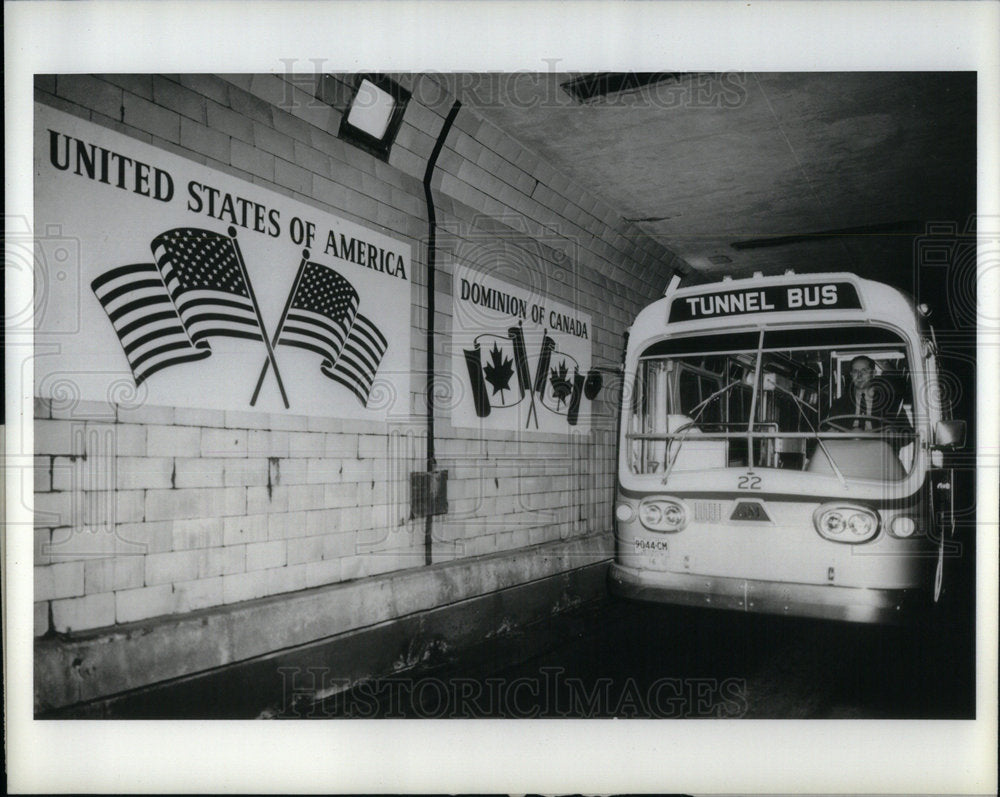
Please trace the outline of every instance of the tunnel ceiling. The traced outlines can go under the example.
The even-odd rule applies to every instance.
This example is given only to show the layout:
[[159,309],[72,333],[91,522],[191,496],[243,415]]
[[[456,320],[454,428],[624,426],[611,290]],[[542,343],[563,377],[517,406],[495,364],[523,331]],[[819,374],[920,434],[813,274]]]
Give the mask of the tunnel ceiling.
[[456,75],[454,89],[464,104],[520,141],[683,258],[698,275],[712,280],[726,273],[846,270],[905,285],[911,280],[913,239],[929,221],[965,225],[975,208],[976,86],[974,73],[672,73],[659,75],[652,83],[584,80],[582,91],[613,91],[581,102],[561,86],[577,79],[569,88],[580,91],[580,74],[554,74]]

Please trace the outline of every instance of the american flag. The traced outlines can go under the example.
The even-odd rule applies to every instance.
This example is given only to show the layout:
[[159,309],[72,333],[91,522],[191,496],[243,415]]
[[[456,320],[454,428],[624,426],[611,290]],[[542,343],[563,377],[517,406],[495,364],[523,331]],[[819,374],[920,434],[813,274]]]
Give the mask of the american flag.
[[367,403],[376,372],[388,345],[386,339],[373,323],[358,312],[359,296],[349,281],[332,269],[313,262],[307,262],[291,300],[286,319],[277,341],[278,345],[296,346],[320,354],[324,359],[321,365],[322,373],[349,388],[363,404]]
[[151,246],[167,289],[192,340],[197,345],[210,335],[264,340],[246,280],[241,269],[234,241],[225,235],[196,228],[178,228],[166,232],[153,239]]
[[372,322],[362,314],[357,314],[348,339],[339,359],[335,363],[331,372],[324,363],[321,369],[323,373],[352,390],[362,404],[366,406],[378,367],[388,346],[387,340]]
[[165,367],[208,357],[211,353],[206,344],[194,344],[185,329],[156,265],[151,263],[120,266],[109,271],[92,281],[92,289],[108,315],[114,329],[120,340],[137,386],[150,376]]

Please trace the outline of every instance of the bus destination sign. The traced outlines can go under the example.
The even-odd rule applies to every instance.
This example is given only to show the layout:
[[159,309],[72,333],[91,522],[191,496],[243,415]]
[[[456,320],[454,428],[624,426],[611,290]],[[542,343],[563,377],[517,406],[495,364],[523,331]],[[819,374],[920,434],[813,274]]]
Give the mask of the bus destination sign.
[[861,303],[855,286],[849,282],[813,283],[793,285],[775,285],[756,288],[732,289],[676,298],[671,303],[668,318],[668,323],[764,312],[775,312],[820,309],[861,309]]

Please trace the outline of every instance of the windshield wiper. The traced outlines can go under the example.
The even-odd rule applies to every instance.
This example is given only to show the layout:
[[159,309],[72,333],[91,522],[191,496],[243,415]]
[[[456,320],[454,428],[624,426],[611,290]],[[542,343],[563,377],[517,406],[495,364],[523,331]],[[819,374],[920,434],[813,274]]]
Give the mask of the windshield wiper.
[[736,385],[741,383],[741,379],[735,379],[725,386],[711,394],[698,404],[691,408],[691,412],[696,413],[692,421],[695,422],[700,415],[711,401],[729,390]]
[[667,440],[668,453],[672,444],[676,442],[676,448],[672,456],[666,463],[662,484],[666,484],[673,466],[679,455],[680,449],[690,433],[696,426],[698,420],[711,401],[720,396],[736,385],[741,383],[740,379],[736,379],[710,395],[690,410],[694,413],[691,421],[683,427],[683,434],[675,441]]

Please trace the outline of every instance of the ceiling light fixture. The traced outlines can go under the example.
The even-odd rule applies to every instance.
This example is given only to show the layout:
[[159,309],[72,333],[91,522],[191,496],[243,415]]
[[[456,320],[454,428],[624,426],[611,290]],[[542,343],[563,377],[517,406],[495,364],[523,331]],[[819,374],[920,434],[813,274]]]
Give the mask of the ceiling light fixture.
[[404,111],[410,96],[409,92],[387,77],[380,75],[360,75],[349,105],[342,118],[338,134],[340,138],[353,144],[384,160],[388,160],[389,153],[402,121]]

